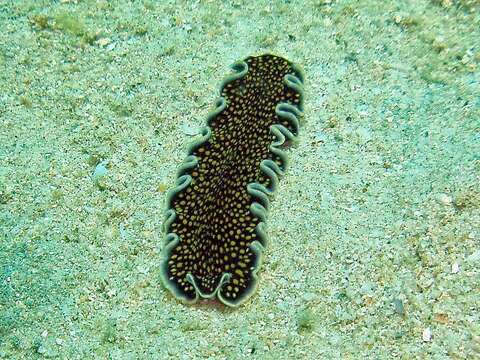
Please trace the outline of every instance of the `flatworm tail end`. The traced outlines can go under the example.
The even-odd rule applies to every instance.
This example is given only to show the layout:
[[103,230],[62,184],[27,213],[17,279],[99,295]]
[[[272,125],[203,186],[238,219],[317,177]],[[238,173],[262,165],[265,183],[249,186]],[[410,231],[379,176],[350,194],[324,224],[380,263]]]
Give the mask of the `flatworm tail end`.
[[161,279],[167,289],[177,298],[187,303],[194,303],[200,298],[211,298],[217,296],[220,301],[229,306],[237,306],[245,302],[256,289],[263,251],[268,241],[265,223],[269,205],[269,197],[274,191],[287,166],[287,158],[283,148],[286,141],[295,139],[298,134],[300,117],[303,113],[303,90],[304,76],[301,69],[283,58],[268,54],[249,58],[231,65],[234,73],[224,80],[220,88],[220,98],[216,101],[214,110],[208,115],[206,127],[202,129],[201,137],[189,146],[187,158],[180,167],[175,187],[167,195],[167,208],[164,224],[165,239],[161,265]]

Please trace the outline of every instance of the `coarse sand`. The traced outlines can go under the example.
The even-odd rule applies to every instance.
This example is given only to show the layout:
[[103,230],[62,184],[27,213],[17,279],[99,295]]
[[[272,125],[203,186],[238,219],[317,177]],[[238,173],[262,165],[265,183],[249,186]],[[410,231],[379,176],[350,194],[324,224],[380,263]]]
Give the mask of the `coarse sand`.
[[[415,359],[480,359],[480,2],[476,0],[414,0],[406,1],[340,0],[208,1],[0,0],[0,359]],[[162,287],[159,276],[166,191],[173,186],[176,171],[218,95],[219,85],[234,61],[262,53],[275,53],[300,65],[305,71],[305,112],[298,142],[288,150],[290,165],[272,202],[268,220],[269,243],[261,270],[258,290],[245,305],[231,309],[209,302],[186,307]]]

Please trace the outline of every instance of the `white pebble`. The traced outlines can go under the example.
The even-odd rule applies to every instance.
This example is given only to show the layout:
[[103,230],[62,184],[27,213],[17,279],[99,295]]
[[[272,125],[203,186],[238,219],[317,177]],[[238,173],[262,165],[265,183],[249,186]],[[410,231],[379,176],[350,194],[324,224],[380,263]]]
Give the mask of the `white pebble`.
[[426,328],[423,330],[422,337],[423,341],[426,342],[430,342],[431,340],[431,334],[432,336],[430,328]]
[[435,196],[435,200],[441,205],[448,206],[452,205],[453,201],[452,197],[444,193],[440,193]]
[[459,264],[456,262],[454,262],[451,266],[451,273],[454,274],[458,273],[460,269],[459,268]]
[[97,165],[92,175],[92,178],[95,183],[97,183],[106,175],[107,171],[106,165],[108,162],[109,161],[105,160],[103,161],[102,161],[98,164]]

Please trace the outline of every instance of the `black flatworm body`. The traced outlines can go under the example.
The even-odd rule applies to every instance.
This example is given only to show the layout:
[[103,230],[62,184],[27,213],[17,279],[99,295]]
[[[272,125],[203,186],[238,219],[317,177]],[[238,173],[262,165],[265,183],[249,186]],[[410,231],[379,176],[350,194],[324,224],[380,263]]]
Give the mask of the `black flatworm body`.
[[217,296],[220,301],[229,306],[236,306],[242,303],[254,292],[257,282],[257,273],[266,241],[265,223],[269,199],[287,165],[285,153],[280,149],[287,139],[292,141],[298,134],[298,118],[303,112],[303,74],[299,68],[284,58],[268,54],[249,58],[233,65],[234,74],[224,80],[214,111],[208,116],[207,127],[203,128],[201,138],[190,146],[188,155],[179,170],[175,188],[168,193],[166,218],[164,224],[166,236],[161,267],[161,275],[164,285],[178,298],[186,302],[193,303],[201,297],[210,298]]

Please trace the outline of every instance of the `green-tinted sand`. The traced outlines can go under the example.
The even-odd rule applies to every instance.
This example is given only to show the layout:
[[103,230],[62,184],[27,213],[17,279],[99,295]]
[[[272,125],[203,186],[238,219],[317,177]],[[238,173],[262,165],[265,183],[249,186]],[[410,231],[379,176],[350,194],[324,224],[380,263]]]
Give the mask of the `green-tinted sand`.
[[[480,357],[480,2],[475,0],[389,1],[230,1],[161,1],[10,1],[0,1],[0,358],[207,359],[428,358],[473,358]],[[306,75],[305,114],[298,144],[288,152],[291,164],[272,203],[268,224],[271,241],[265,254],[257,293],[242,307],[232,310],[209,304],[186,306],[175,300],[160,284],[159,273],[164,199],[196,128],[203,125],[218,93],[218,87],[233,61],[264,52],[273,52],[303,66]]]

